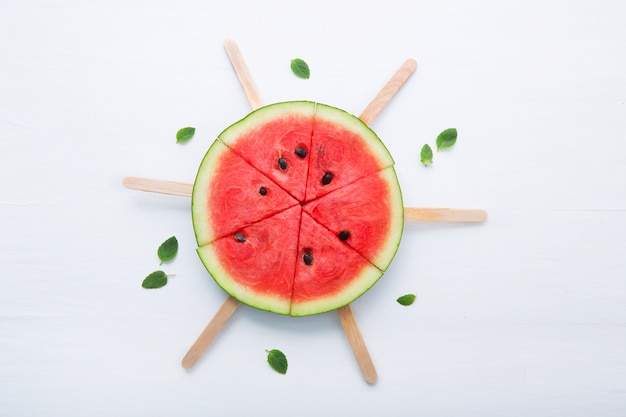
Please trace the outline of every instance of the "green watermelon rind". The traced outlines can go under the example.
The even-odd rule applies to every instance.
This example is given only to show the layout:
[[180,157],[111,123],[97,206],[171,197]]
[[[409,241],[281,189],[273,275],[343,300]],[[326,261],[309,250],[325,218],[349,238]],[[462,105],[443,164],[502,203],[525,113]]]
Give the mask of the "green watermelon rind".
[[390,211],[393,213],[391,217],[392,223],[389,228],[390,231],[387,237],[386,242],[379,251],[375,259],[369,260],[382,271],[386,271],[396,254],[401,241],[404,229],[404,208],[403,199],[399,182],[394,167],[389,167],[381,171],[381,174],[385,176],[390,189],[391,196],[390,199],[393,206]]
[[364,294],[380,280],[384,272],[377,268],[373,264],[369,264],[367,268],[361,272],[360,276],[352,281],[353,283],[343,288],[340,293],[320,299],[317,299],[306,302],[301,302],[291,305],[290,315],[296,317],[320,314],[335,310],[353,302]]
[[321,103],[316,103],[315,117],[336,123],[358,134],[367,141],[366,144],[376,156],[380,164],[380,168],[384,168],[395,165],[395,161],[387,148],[377,134],[366,124],[362,120],[345,110],[336,107]]
[[[229,150],[226,146],[216,140],[212,144],[206,153],[198,169],[196,177],[193,185],[191,206],[193,227],[197,243],[199,247],[203,246],[209,243],[217,237],[213,234],[211,224],[212,218],[208,212],[206,201],[211,197],[211,193],[209,185],[214,177],[211,175],[201,175],[206,172],[211,173],[213,172],[207,167],[214,166],[222,155]],[[195,221],[200,218],[204,221]]]
[[266,294],[261,295],[254,291],[249,290],[244,286],[238,284],[222,266],[220,262],[215,260],[216,256],[213,250],[213,245],[210,244],[200,247],[196,250],[203,264],[216,283],[228,294],[237,300],[247,305],[266,311],[284,315],[289,315],[291,307],[290,301],[286,302],[282,299],[278,297],[273,297]]
[[[388,167],[355,181],[320,198],[310,202],[303,206],[304,211],[316,217],[317,222],[321,224],[330,231],[336,234],[340,233],[342,229],[339,224],[333,222],[332,219],[328,220],[324,214],[318,217],[313,214],[316,211],[318,203],[322,203],[326,207],[328,207],[328,197],[332,199],[337,193],[352,190],[354,186],[358,186],[372,177],[376,177],[383,180],[388,186],[389,196],[389,205],[386,212],[390,214],[390,221],[384,240],[373,249],[377,250],[376,256],[349,241],[345,242],[378,268],[385,271],[393,259],[398,247],[403,234],[404,222],[404,210],[402,194],[394,167]],[[339,204],[336,199],[332,205]],[[342,213],[341,217],[346,217],[346,213]]]
[[[215,223],[210,209],[207,204],[214,196],[214,192],[210,185],[216,178],[216,171],[209,169],[209,167],[218,165],[220,158],[228,154],[233,157],[242,162],[252,170],[254,169],[251,165],[242,158],[238,156],[229,148],[219,140],[215,140],[205,155],[200,165],[192,191],[192,221],[197,244],[201,246],[205,245],[224,236],[224,229],[217,233],[214,228]],[[254,223],[279,212],[287,208],[299,204],[293,197],[289,197],[292,201],[287,202],[282,200],[279,205],[268,211],[267,209],[257,211],[253,217],[239,220],[243,221],[241,225],[231,225],[234,227],[239,226],[244,227],[251,223]],[[268,186],[272,183],[272,180],[266,177],[261,173],[257,171],[255,176],[262,177],[267,182]],[[284,193],[285,197],[289,194]]]
[[[366,145],[371,149],[373,154],[377,156],[382,168],[392,166],[396,163],[389,151],[377,134],[366,124],[357,117],[342,109],[322,103],[303,100],[298,100],[271,104],[258,108],[225,129],[218,135],[218,139],[231,148],[236,144],[236,140],[244,134],[265,121],[272,120],[277,116],[284,116],[288,114],[307,116],[319,117],[337,124],[360,135],[366,141]],[[253,164],[245,154],[241,156]]]
[[[256,145],[255,133],[266,128],[267,124],[277,120],[292,121],[301,128],[310,129],[299,132],[310,137],[302,137],[302,144],[307,150],[310,146],[311,133],[316,106],[316,102],[300,100],[301,101],[284,102],[267,105],[259,108],[250,113],[224,130],[218,135],[218,139],[228,146],[236,153],[298,200],[303,200],[306,187],[306,181],[298,182],[298,175],[288,174],[281,170],[277,170],[274,161],[269,159],[283,155],[291,166],[290,158],[294,158],[300,162],[299,158],[294,156],[292,146],[286,147],[284,143],[275,143],[276,146],[259,149]],[[306,176],[307,170],[299,174]],[[288,142],[291,135],[286,135]]]
[[300,100],[294,101],[282,102],[266,105],[254,110],[238,121],[230,125],[219,134],[218,138],[228,146],[232,145],[236,143],[236,139],[240,137],[245,133],[265,121],[272,120],[277,116],[284,116],[288,114],[307,116],[313,116],[317,103],[312,101]]
[[[192,195],[192,217],[208,215],[203,203],[207,197],[206,192],[196,192],[196,190],[206,190],[212,176],[205,175],[205,171],[218,160],[221,153],[215,150],[221,143],[231,148],[239,137],[265,121],[288,114],[310,115],[312,105],[316,117],[322,117],[360,135],[365,141],[364,145],[369,147],[371,151],[377,158],[381,166],[380,170],[391,167],[393,172],[393,183],[390,182],[395,215],[393,225],[389,228],[394,231],[377,257],[377,266],[373,264],[362,275],[338,294],[298,305],[285,307],[284,301],[248,290],[234,282],[218,261],[214,260],[211,251],[210,239],[198,239],[199,235],[208,236],[207,227],[197,226],[201,222],[193,222],[198,246],[197,252],[203,264],[216,283],[227,293],[243,303],[259,309],[281,314],[288,314],[294,316],[304,316],[324,313],[344,306],[354,301],[368,291],[383,275],[397,253],[403,232],[404,218],[404,210],[400,185],[393,169],[394,161],[389,151],[377,134],[367,125],[355,116],[346,111],[333,106],[311,101],[302,100],[274,103],[255,110],[222,131],[206,153],[198,169]],[[240,155],[253,165],[246,155]]]
[[[302,101],[281,102],[268,105],[258,108],[225,129],[218,135],[218,139],[236,152],[236,147],[237,139],[251,131],[256,127],[263,124],[264,122],[273,120],[278,116],[284,117],[288,115],[313,117],[315,112],[316,102],[300,100]],[[240,155],[250,163],[254,166],[254,160],[250,158],[250,155]]]

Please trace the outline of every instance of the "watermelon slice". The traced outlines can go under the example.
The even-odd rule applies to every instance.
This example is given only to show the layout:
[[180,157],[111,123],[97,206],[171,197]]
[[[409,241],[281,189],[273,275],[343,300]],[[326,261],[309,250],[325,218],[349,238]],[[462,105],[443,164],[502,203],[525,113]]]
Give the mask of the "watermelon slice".
[[384,168],[394,166],[394,161],[383,143],[371,129],[357,118],[344,111],[319,103],[316,108],[311,145],[312,152],[307,181],[306,200],[310,201],[327,193]]
[[240,229],[236,233],[220,238],[209,244],[198,248],[197,252],[208,271],[225,291],[237,299],[261,309],[278,313],[289,314],[290,310],[296,258],[301,214],[301,207],[298,205]]
[[240,228],[263,219],[300,203],[272,181],[219,141],[215,140],[198,169],[205,174],[197,177],[192,195],[192,217],[194,221],[194,229],[198,245],[202,246],[216,239],[231,233]]
[[346,300],[354,300],[368,289],[382,276],[383,272],[374,266],[359,254],[346,245],[331,232],[307,214],[303,213],[300,229],[299,248],[294,279],[290,314],[296,316],[309,315],[336,309],[346,304]]
[[321,313],[339,308],[355,300],[379,280],[395,255],[404,229],[402,197],[390,154],[375,133],[356,117],[340,109],[313,102],[297,101],[272,104],[257,110],[224,130],[208,150],[198,170],[192,197],[192,216],[200,259],[219,286],[239,301],[257,308],[278,313],[299,316]]
[[310,147],[316,104],[312,102],[301,101],[297,102],[279,103],[261,108],[250,114],[240,122],[235,124],[228,128],[219,135],[219,139],[263,173],[300,201],[304,200],[308,167],[308,160],[307,155]]

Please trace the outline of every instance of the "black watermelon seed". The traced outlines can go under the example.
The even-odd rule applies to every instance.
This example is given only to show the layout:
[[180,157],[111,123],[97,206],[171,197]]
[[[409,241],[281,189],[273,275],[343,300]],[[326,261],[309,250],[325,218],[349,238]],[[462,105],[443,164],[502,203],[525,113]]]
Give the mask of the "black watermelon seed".
[[322,185],[327,185],[331,182],[333,178],[333,174],[330,172],[328,172],[324,174],[321,181]]
[[295,153],[298,157],[303,158],[305,158],[307,154],[307,152],[304,148],[298,147],[295,149]]
[[278,164],[281,170],[286,170],[287,168],[287,164],[286,160],[282,157],[279,157],[278,162]]
[[267,193],[267,189],[265,187],[261,187],[259,190],[259,194],[262,194],[260,195],[265,196]]
[[239,242],[245,242],[246,240],[245,236],[243,235],[244,234],[238,233],[234,235],[235,239]]
[[303,255],[303,262],[307,265],[312,265],[313,263],[313,256],[310,250],[311,249],[306,249]]
[[338,235],[338,238],[343,241],[347,240],[350,236],[350,232],[347,230],[343,230],[345,231],[341,231]]

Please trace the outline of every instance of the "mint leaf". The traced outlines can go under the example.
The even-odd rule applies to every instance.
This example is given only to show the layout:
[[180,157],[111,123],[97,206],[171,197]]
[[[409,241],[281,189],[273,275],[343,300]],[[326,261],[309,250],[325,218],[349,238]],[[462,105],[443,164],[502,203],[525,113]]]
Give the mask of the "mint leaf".
[[161,263],[170,261],[176,256],[178,249],[178,242],[176,237],[172,236],[163,242],[159,247],[157,252],[158,256],[161,261]]
[[142,283],[142,287],[148,289],[153,289],[160,288],[166,285],[168,280],[168,276],[164,271],[159,270],[153,272],[146,277]]
[[398,298],[397,301],[400,304],[404,306],[407,306],[412,305],[416,298],[416,295],[414,294],[407,294]]
[[291,59],[291,70],[297,77],[305,79],[310,79],[310,70],[308,64],[303,60],[299,58]]
[[433,154],[431,147],[427,144],[425,144],[422,148],[420,153],[421,163],[425,166],[432,164]]
[[276,349],[266,350],[267,354],[267,360],[270,366],[277,372],[281,374],[286,374],[288,366],[287,358],[281,351]]
[[455,143],[457,138],[457,130],[454,128],[450,128],[441,132],[436,139],[437,151],[448,148],[452,147]]
[[195,128],[193,127],[184,127],[177,131],[176,138],[177,143],[183,143],[187,142],[194,136],[195,132]]

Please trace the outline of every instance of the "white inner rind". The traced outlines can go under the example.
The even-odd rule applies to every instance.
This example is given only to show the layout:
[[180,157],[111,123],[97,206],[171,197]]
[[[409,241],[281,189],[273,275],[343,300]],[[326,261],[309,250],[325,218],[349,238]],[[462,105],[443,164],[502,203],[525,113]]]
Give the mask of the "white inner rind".
[[231,296],[241,302],[259,309],[285,315],[289,314],[291,309],[291,305],[290,301],[279,297],[274,297],[268,294],[262,294],[257,291],[251,290],[245,286],[238,283],[236,277],[231,276],[229,272],[225,270],[220,262],[212,244],[208,244],[197,249],[198,254],[205,267],[220,287]]
[[212,188],[210,185],[214,177],[218,172],[210,168],[216,166],[219,159],[224,153],[230,151],[224,144],[216,140],[210,147],[202,161],[195,180],[192,195],[192,217],[194,229],[198,246],[204,246],[216,238],[213,232],[213,223],[215,220],[219,221],[219,217],[215,217],[214,213],[210,213],[206,202],[212,198]]

